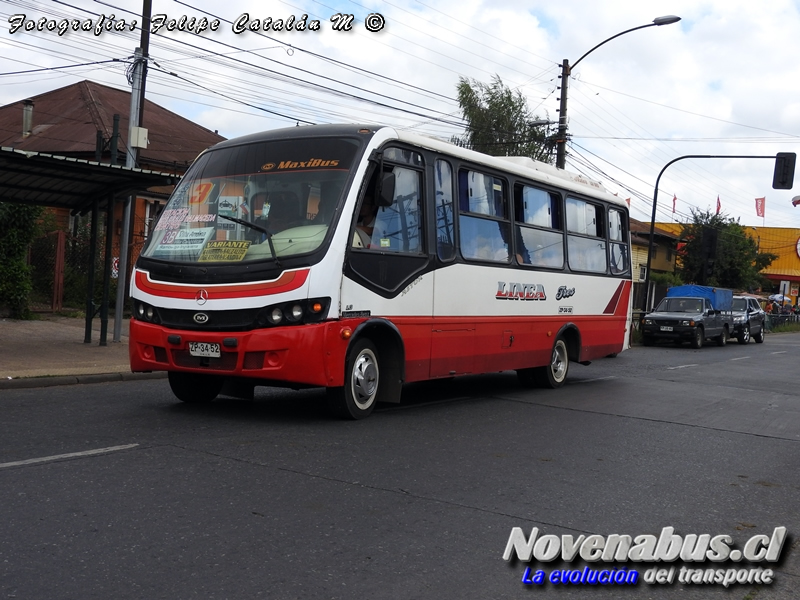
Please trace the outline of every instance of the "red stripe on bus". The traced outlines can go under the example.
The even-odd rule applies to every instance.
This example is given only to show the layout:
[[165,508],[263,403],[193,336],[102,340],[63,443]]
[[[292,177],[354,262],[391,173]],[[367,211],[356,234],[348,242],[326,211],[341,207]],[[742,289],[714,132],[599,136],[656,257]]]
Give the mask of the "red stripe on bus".
[[625,285],[625,281],[621,281],[619,285],[611,299],[606,307],[603,312],[603,314],[614,314],[615,312],[621,296]]
[[632,286],[632,281],[627,281],[627,279],[624,283],[624,287],[620,301],[617,306],[615,313],[615,316],[625,316],[628,314],[628,310],[630,301],[630,297]]
[[221,299],[242,298],[276,294],[290,291],[300,288],[308,278],[309,268],[297,271],[285,272],[275,281],[244,284],[216,285],[182,285],[160,282],[155,282],[149,279],[149,274],[142,271],[136,271],[135,284],[140,290],[151,295],[171,298],[194,299],[201,289],[207,291],[209,300]]

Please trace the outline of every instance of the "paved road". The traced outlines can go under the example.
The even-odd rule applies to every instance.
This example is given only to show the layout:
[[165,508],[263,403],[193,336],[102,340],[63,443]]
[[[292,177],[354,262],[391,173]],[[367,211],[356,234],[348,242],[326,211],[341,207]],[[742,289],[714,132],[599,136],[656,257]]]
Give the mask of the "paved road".
[[[0,598],[524,598],[528,594],[651,598],[794,598],[800,595],[800,564],[796,556],[800,529],[798,455],[800,444],[800,398],[795,377],[800,335],[771,335],[766,344],[695,350],[670,347],[639,348],[585,367],[572,365],[568,386],[556,391],[525,390],[507,373],[406,387],[403,405],[381,408],[362,423],[330,420],[318,391],[259,390],[256,402],[224,400],[199,408],[176,403],[163,380],[108,383],[1,392],[0,399]],[[784,525],[790,532],[772,586],[640,585],[632,589],[543,586],[532,591],[520,581],[527,565],[501,559],[512,526],[557,535],[658,534],[667,525],[682,533],[730,534],[740,549],[748,538]],[[569,563],[534,563],[548,573]],[[85,454],[38,462],[23,461],[75,453]],[[644,572],[649,565],[615,563]]]

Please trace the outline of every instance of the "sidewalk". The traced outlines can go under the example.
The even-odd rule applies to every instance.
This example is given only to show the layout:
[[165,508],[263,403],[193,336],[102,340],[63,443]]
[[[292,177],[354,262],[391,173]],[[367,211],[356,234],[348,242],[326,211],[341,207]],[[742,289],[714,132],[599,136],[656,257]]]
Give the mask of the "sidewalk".
[[121,342],[113,342],[114,320],[109,318],[107,338],[107,346],[99,346],[100,334],[100,318],[93,319],[92,343],[84,343],[85,331],[85,319],[44,314],[38,320],[24,321],[0,318],[0,390],[13,388],[46,386],[159,377],[164,377],[165,373],[135,374],[130,372],[128,353],[128,320],[123,320]]

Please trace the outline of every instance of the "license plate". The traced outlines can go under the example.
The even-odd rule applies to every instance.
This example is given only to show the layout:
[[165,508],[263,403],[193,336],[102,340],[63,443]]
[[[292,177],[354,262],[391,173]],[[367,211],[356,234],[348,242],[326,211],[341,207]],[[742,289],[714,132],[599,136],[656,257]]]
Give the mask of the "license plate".
[[189,352],[191,356],[202,357],[219,358],[221,356],[220,351],[220,346],[218,343],[198,342],[189,342]]
[[673,331],[673,327],[671,326],[661,326],[659,330],[669,332]]

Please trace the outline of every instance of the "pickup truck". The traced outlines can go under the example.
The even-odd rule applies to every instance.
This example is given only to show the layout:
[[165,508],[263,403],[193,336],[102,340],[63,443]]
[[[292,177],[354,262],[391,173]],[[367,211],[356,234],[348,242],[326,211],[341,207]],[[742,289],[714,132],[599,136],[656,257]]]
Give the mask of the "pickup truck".
[[725,346],[734,327],[732,311],[732,290],[703,286],[685,285],[669,288],[666,296],[652,312],[645,315],[642,320],[643,345],[649,346],[662,339],[670,340],[679,345],[688,340],[695,349],[701,348],[706,339],[713,338],[719,346]]

